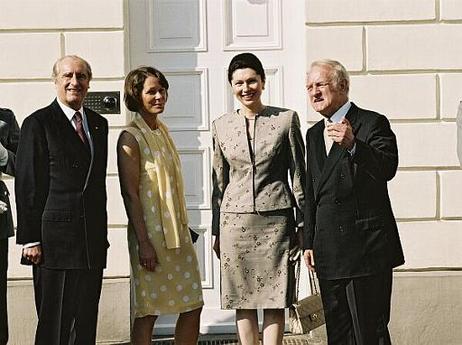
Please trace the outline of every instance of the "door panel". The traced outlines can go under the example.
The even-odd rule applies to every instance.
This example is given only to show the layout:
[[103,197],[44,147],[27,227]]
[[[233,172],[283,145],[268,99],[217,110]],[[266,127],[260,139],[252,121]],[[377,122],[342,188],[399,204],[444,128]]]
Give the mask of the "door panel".
[[[304,0],[138,0],[129,2],[129,35],[130,69],[142,65],[151,65],[164,72],[170,84],[168,104],[161,118],[168,125],[179,151],[183,167],[188,209],[191,226],[203,234],[196,245],[202,273],[205,305],[201,321],[201,333],[225,333],[234,332],[234,311],[220,311],[220,283],[219,262],[212,253],[211,218],[211,122],[224,113],[239,107],[232,94],[227,79],[227,67],[233,55],[245,51],[254,52],[261,60],[268,75],[263,96],[263,103],[295,109],[299,112],[303,128],[305,128],[306,101],[304,91],[305,57],[305,34]],[[173,333],[175,317],[162,317],[156,324],[156,334]]]

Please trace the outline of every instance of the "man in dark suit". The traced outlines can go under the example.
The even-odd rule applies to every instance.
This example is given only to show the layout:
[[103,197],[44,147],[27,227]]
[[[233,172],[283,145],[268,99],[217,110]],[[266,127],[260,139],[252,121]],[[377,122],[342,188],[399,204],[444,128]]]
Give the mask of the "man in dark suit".
[[57,61],[53,67],[53,77],[58,97],[48,106],[35,112],[24,120],[16,160],[16,177],[15,186],[18,224],[17,233],[17,243],[23,245],[23,260],[33,264],[34,289],[38,321],[34,344],[47,345],[86,345],[95,344],[98,307],[102,283],[103,269],[106,265],[107,247],[106,180],[108,123],[106,119],[82,105],[92,77],[90,65],[78,56],[65,56]]
[[304,257],[308,268],[317,271],[325,313],[329,345],[382,345],[391,344],[388,328],[392,282],[392,268],[405,263],[396,223],[388,195],[387,182],[394,177],[398,164],[398,154],[395,136],[386,117],[377,113],[359,108],[348,100],[349,76],[345,69],[338,61],[322,60],[313,63],[307,77],[307,91],[312,107],[325,118],[309,129],[307,133],[307,168],[306,205],[304,244]]
[[15,160],[19,137],[19,127],[15,117],[12,111],[8,109],[0,108],[0,345],[7,345],[8,337],[7,298],[7,279],[8,257],[8,237],[14,236],[14,229],[9,198],[9,192],[5,184],[2,180],[2,172],[11,176],[15,176]]

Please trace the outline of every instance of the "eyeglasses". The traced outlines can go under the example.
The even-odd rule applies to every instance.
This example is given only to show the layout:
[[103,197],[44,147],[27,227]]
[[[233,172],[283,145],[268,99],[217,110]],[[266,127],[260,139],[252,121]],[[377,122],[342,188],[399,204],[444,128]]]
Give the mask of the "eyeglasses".
[[308,85],[307,86],[306,88],[308,92],[310,92],[314,90],[314,88],[319,89],[324,89],[329,85],[332,83],[329,81],[321,81],[316,83]]

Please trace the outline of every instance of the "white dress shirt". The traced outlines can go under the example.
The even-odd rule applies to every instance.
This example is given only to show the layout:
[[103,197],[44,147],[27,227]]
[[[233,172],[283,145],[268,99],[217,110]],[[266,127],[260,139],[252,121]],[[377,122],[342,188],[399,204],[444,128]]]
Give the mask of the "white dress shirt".
[[76,129],[76,125],[73,119],[74,116],[77,111],[82,115],[82,118],[83,128],[89,144],[91,151],[92,157],[93,155],[93,146],[90,133],[89,131],[89,127],[87,117],[84,111],[83,106],[78,110],[75,110],[71,108],[64,104],[57,97],[57,101],[62,110],[71,123],[74,129]]
[[[329,122],[335,123],[339,123],[343,120],[350,109],[351,107],[351,102],[348,100],[345,104],[340,107],[329,119],[325,119],[325,126],[326,128]],[[351,154],[349,155],[353,156],[356,150],[356,144],[355,142],[351,150],[346,150]]]

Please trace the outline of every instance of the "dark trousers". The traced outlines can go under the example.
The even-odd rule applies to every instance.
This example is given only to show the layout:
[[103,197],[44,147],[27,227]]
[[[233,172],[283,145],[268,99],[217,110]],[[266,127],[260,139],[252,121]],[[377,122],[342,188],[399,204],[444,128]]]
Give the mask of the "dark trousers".
[[7,279],[8,257],[8,239],[1,239],[0,242],[0,345],[4,345],[7,344],[8,338],[8,328],[7,305]]
[[61,270],[49,269],[34,265],[33,272],[35,299],[38,317],[38,323],[35,338],[35,345],[90,345],[96,343],[96,330],[99,300],[101,292],[103,269],[87,270]]
[[328,345],[391,345],[391,341],[387,326],[390,318],[390,305],[392,285],[392,270],[371,276],[347,279],[331,280],[319,280],[325,314],[328,339]]

